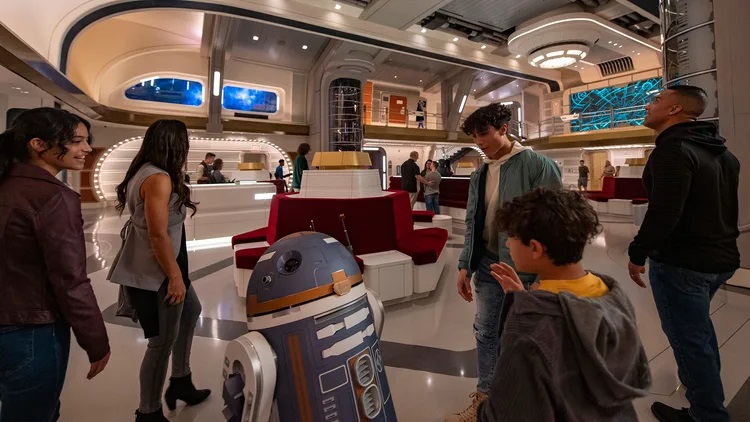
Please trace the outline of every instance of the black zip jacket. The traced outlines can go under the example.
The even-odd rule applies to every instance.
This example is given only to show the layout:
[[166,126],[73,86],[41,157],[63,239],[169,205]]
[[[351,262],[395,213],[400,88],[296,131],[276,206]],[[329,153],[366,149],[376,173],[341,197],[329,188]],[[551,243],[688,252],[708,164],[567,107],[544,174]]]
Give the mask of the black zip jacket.
[[413,193],[418,192],[418,188],[416,176],[420,174],[420,169],[414,160],[410,158],[403,163],[401,167],[401,189]]
[[738,191],[740,164],[734,155],[727,150],[724,139],[718,135],[716,126],[712,123],[695,121],[678,124],[665,130],[656,138],[656,146],[649,159],[644,171],[643,180],[649,199],[648,209],[640,230],[629,248],[630,261],[637,265],[644,265],[647,257],[658,262],[700,272],[714,274],[735,271],[739,266],[739,253],[736,241],[739,235],[738,222]]

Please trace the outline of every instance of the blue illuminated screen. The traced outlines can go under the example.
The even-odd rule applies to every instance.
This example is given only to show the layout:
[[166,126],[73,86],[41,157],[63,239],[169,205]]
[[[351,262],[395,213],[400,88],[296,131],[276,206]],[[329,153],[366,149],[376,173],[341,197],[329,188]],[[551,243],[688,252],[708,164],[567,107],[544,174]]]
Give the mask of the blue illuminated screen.
[[278,97],[276,93],[257,89],[253,89],[236,86],[226,85],[223,89],[222,105],[225,109],[259,113],[274,114],[278,109]]
[[156,78],[143,81],[129,88],[125,91],[125,95],[128,99],[155,102],[167,103],[192,106],[200,106],[203,102],[203,86],[200,82],[175,78]]
[[[576,93],[570,95],[570,113],[577,113],[581,114],[614,111],[610,113],[602,113],[591,115],[585,115],[579,119],[571,121],[571,131],[585,131],[603,129],[620,126],[637,126],[642,124],[645,116],[645,110],[641,107],[649,104],[654,94],[660,90],[661,78],[652,78],[631,83],[627,85],[618,87],[607,87]],[[634,110],[620,110],[630,107],[639,107]]]

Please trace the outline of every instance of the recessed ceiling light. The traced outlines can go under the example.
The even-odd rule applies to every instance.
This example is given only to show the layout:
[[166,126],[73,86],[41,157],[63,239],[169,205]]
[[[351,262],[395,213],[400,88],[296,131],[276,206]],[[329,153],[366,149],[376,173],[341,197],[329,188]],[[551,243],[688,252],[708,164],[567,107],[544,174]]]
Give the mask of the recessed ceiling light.
[[638,54],[637,52],[637,55],[641,55],[640,51]]
[[619,44],[618,48],[622,48],[624,46],[620,45]]
[[481,47],[481,49],[486,49],[487,47],[487,46],[483,44]]
[[474,92],[476,92],[476,89],[473,89]]
[[516,54],[516,59],[518,59],[522,57],[521,53],[520,55],[519,53],[517,56]]
[[607,42],[610,44],[612,44],[612,41]]
[[460,39],[458,37],[454,37],[453,40],[453,42],[456,42]]
[[635,53],[637,51],[633,50],[632,53]]
[[308,46],[307,45],[303,45],[302,48],[304,50],[308,49]]
[[254,36],[251,38],[255,41],[258,41],[259,39],[259,37],[258,36]]
[[419,82],[422,82],[424,80],[420,79]]
[[394,75],[394,79],[397,79],[397,75]]
[[420,32],[422,33],[426,33],[427,31],[427,29],[426,28],[422,28]]
[[342,6],[341,5],[337,3],[335,6],[335,8],[336,10],[340,10]]

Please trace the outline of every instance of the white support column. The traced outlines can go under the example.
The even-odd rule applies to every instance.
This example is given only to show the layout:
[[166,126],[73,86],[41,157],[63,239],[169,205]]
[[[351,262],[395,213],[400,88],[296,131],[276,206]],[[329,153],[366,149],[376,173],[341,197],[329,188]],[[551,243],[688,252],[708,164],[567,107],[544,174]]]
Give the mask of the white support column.
[[745,74],[750,66],[750,49],[746,40],[750,40],[750,10],[744,0],[720,0],[713,2],[715,38],[716,63],[718,78],[718,90],[720,125],[720,132],[727,140],[727,146],[738,158],[742,166],[739,193],[739,222],[741,233],[738,243],[741,255],[741,266],[750,269],[750,178],[748,174],[750,166],[750,90],[747,86],[747,79]]

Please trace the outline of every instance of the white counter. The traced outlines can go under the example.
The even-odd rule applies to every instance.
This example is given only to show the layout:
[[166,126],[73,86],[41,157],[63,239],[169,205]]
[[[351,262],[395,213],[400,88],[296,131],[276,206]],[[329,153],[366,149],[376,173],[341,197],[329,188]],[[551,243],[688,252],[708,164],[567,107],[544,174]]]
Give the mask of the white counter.
[[198,204],[196,214],[191,217],[188,209],[188,217],[185,222],[187,240],[199,240],[231,236],[266,226],[271,199],[276,192],[276,186],[270,183],[238,184],[217,184],[191,185],[191,199]]

